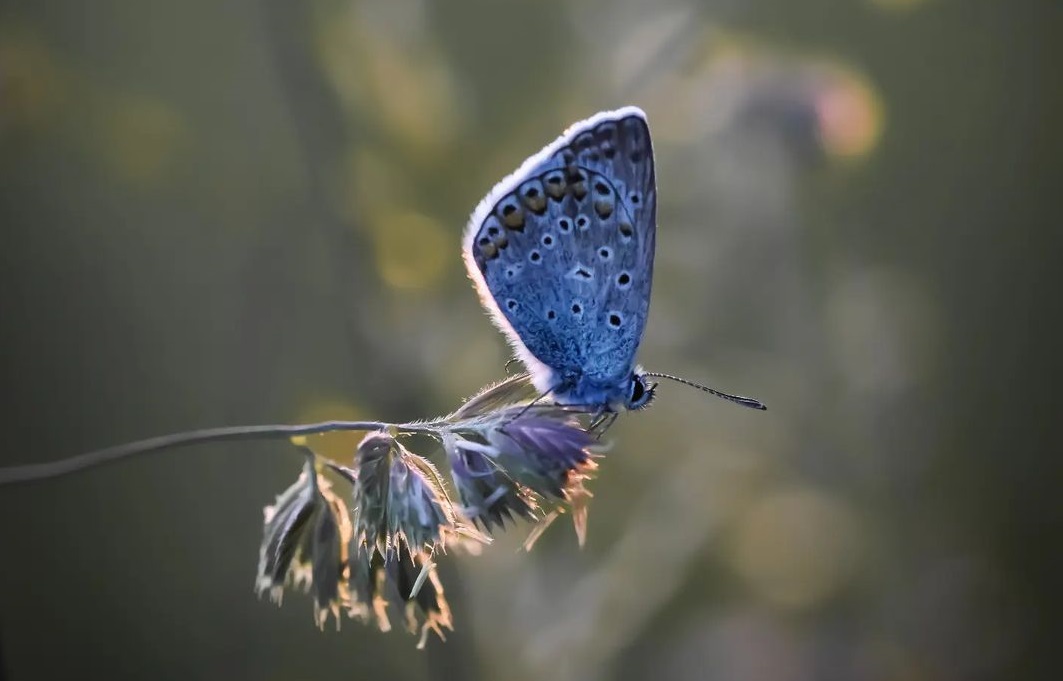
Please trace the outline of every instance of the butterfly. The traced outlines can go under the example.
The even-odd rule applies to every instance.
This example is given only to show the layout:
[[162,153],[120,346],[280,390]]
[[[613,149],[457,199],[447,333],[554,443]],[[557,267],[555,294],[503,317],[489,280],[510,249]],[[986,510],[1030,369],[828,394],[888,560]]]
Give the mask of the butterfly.
[[648,407],[657,389],[650,377],[673,379],[751,408],[766,409],[755,399],[728,394],[675,376],[647,372],[635,362],[649,310],[655,252],[657,192],[653,149],[646,114],[636,106],[601,112],[576,123],[496,185],[473,211],[465,232],[463,250],[465,264],[483,305],[529,372],[535,388],[558,403],[586,407],[601,415]]

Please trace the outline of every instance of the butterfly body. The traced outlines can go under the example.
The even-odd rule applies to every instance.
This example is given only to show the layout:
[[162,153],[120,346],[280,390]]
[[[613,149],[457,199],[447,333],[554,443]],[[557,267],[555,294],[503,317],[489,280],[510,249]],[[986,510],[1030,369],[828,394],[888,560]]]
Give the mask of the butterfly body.
[[645,114],[636,107],[600,113],[572,126],[495,187],[475,209],[465,233],[464,254],[466,265],[484,304],[529,371],[537,388],[561,403],[594,407],[604,412],[644,406],[653,395],[634,362],[647,318],[652,280],[656,222],[656,191],[653,153]]

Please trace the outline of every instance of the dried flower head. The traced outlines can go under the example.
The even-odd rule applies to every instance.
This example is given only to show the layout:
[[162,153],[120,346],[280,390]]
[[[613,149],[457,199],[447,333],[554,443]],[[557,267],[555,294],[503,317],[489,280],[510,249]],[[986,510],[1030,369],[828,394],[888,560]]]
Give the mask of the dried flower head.
[[435,565],[426,555],[412,556],[404,545],[389,558],[385,559],[381,554],[367,551],[365,545],[353,543],[350,549],[351,553],[350,592],[352,596],[349,614],[368,623],[375,623],[382,632],[391,631],[391,616],[397,616],[405,622],[407,631],[420,635],[418,649],[425,646],[429,632],[433,631],[445,641],[444,629],[453,629],[451,613]]
[[[302,585],[314,595],[315,618],[320,627],[343,607],[350,615],[389,631],[394,617],[404,620],[409,631],[420,634],[419,648],[424,646],[430,630],[443,637],[443,630],[452,628],[451,615],[434,562],[450,545],[476,550],[491,539],[475,527],[489,531],[504,527],[506,520],[526,519],[540,521],[524,545],[529,546],[561,512],[571,511],[581,545],[586,534],[586,507],[591,495],[583,484],[595,471],[598,441],[579,421],[587,412],[575,407],[539,402],[526,376],[518,376],[481,391],[452,415],[430,422],[376,426],[359,444],[350,468],[312,454],[304,437],[292,440],[309,454],[299,480],[266,509],[264,535],[256,584],[259,594],[268,590],[277,602],[288,584]],[[437,467],[402,444],[398,437],[417,433],[427,434],[443,444],[459,503],[453,502]],[[318,468],[323,465],[352,484],[353,517]]]
[[492,457],[493,452],[488,445],[448,433],[443,438],[454,485],[465,515],[489,533],[495,526],[504,530],[506,520],[518,518],[536,520],[538,505],[535,492],[513,479]]
[[596,437],[583,426],[578,417],[589,414],[579,407],[536,403],[534,389],[524,374],[486,388],[446,419],[440,438],[447,453],[455,486],[466,514],[489,531],[494,525],[503,526],[505,518],[535,518],[541,509],[546,514],[534,537],[560,512],[571,510],[581,545],[585,539],[587,505],[591,496],[584,483],[593,475],[600,446]]
[[356,452],[354,466],[350,471],[355,509],[353,539],[388,560],[404,547],[411,555],[432,554],[445,549],[448,540],[488,543],[489,538],[477,531],[455,508],[447,493],[437,469],[427,460],[412,453],[387,432],[374,432],[365,436]]
[[339,608],[348,601],[347,585],[348,573],[348,545],[353,531],[346,504],[331,489],[330,482],[318,473],[311,455],[297,481],[278,497],[275,504],[264,509],[264,528],[256,584],[259,595],[268,590],[274,602],[280,603],[286,585],[300,586],[313,592],[315,620],[322,628],[331,613],[339,624]]
[[546,409],[534,409],[524,415],[510,411],[500,413],[502,424],[486,430],[485,435],[498,463],[512,477],[545,497],[564,500],[566,488],[572,473],[591,461],[591,448],[597,445],[597,440],[581,427],[577,419],[564,412],[560,413]]
[[580,545],[585,544],[588,506],[592,496],[585,484],[596,472],[599,443],[596,438],[583,428],[578,420],[568,412],[545,408],[512,418],[501,427],[487,431],[487,440],[496,453],[495,460],[512,478],[533,490],[543,498],[543,506],[550,510],[524,544],[528,549],[560,512],[571,511],[575,530]]

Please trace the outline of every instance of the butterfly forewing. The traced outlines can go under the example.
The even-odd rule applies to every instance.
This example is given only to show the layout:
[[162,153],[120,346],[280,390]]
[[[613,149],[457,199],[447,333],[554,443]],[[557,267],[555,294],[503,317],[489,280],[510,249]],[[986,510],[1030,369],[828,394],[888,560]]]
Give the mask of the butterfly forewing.
[[578,375],[599,384],[619,381],[630,373],[645,324],[650,295],[655,240],[656,194],[652,147],[644,114],[634,107],[599,114],[573,126],[496,187],[474,212],[466,234],[465,261],[488,309],[533,373],[544,373],[535,360],[556,375]]

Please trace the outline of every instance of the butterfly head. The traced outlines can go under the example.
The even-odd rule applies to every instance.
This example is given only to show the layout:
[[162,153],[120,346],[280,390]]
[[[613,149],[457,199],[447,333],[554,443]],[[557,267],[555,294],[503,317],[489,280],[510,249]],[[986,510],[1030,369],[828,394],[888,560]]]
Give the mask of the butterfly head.
[[630,410],[639,410],[648,407],[654,398],[657,384],[648,380],[645,374],[638,372],[634,372],[629,381],[628,390],[625,407]]

